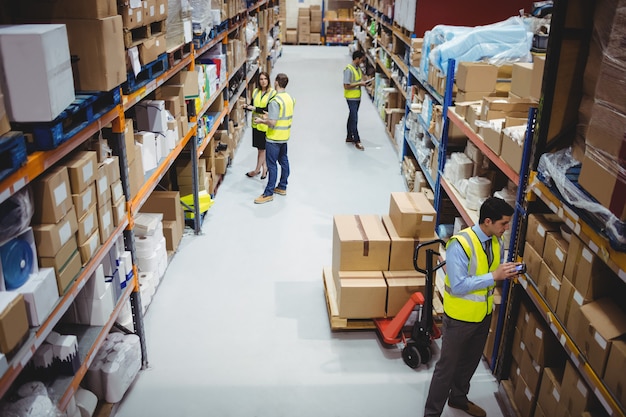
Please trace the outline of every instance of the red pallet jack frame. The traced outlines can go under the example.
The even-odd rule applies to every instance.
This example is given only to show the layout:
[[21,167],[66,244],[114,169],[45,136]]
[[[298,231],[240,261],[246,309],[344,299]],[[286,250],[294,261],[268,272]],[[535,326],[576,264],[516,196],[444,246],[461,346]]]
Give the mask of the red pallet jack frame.
[[[421,364],[427,364],[432,357],[431,345],[432,341],[441,337],[441,332],[438,327],[434,325],[433,316],[434,275],[437,270],[445,265],[445,260],[435,264],[435,255],[438,260],[440,254],[433,249],[425,247],[436,245],[446,245],[443,240],[438,239],[419,244],[414,250],[413,264],[416,271],[424,273],[426,277],[425,296],[419,292],[414,292],[395,317],[374,319],[375,324],[384,342],[391,345],[398,344],[403,345],[402,356],[405,363],[412,368],[416,368]],[[404,331],[405,325],[415,307],[419,306],[418,317],[409,333]],[[419,268],[417,260],[419,253],[424,247],[426,251],[426,269]]]

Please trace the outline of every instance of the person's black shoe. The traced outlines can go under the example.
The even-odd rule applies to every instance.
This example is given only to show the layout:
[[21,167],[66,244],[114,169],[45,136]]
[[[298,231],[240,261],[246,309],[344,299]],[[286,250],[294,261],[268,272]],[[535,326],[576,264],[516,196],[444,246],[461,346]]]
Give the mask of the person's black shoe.
[[346,138],[345,141],[347,143],[351,143],[355,141],[351,138]]

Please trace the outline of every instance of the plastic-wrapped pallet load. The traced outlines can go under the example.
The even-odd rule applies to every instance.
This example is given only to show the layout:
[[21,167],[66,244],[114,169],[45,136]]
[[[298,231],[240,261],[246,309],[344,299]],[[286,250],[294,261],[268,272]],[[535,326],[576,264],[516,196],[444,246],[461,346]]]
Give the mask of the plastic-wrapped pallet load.
[[49,397],[45,385],[41,382],[40,381],[29,382],[21,386],[17,391],[17,400],[13,402],[9,402],[5,399],[0,406],[0,414],[4,417],[55,417],[60,415],[57,409]]
[[215,22],[212,11],[211,2],[207,2],[206,0],[189,0],[192,12],[192,23],[194,35],[202,35],[210,30],[215,25],[221,22]]

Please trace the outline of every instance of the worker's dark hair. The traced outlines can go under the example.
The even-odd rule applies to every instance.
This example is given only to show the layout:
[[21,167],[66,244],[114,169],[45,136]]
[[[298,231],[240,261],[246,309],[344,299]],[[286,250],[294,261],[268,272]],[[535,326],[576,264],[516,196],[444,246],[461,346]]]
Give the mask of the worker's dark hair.
[[287,75],[283,73],[279,73],[278,75],[277,73],[275,80],[281,88],[286,88],[287,85],[289,80],[288,79]]
[[506,202],[502,199],[495,197],[490,197],[482,204],[480,208],[480,212],[479,223],[483,224],[487,218],[491,219],[493,223],[499,220],[504,216],[512,216],[515,210]]
[[353,60],[359,59],[365,56],[363,52],[359,50],[353,52],[352,57]]
[[260,90],[261,88],[260,81],[260,77],[263,76],[267,79],[268,83],[267,89],[271,87],[271,79],[269,74],[265,71],[261,71],[258,75],[257,80],[257,84],[259,87]]

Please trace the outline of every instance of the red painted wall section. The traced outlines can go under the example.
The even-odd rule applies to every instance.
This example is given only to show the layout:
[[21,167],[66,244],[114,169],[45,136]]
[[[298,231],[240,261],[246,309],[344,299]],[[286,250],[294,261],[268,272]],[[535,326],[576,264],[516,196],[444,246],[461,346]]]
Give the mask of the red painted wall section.
[[417,4],[415,28],[415,34],[420,37],[428,30],[439,24],[459,26],[474,26],[485,25],[498,22],[519,14],[519,9],[524,9],[526,13],[530,13],[533,2],[528,0],[494,0],[488,1],[482,0],[478,1],[466,0],[417,0]]

